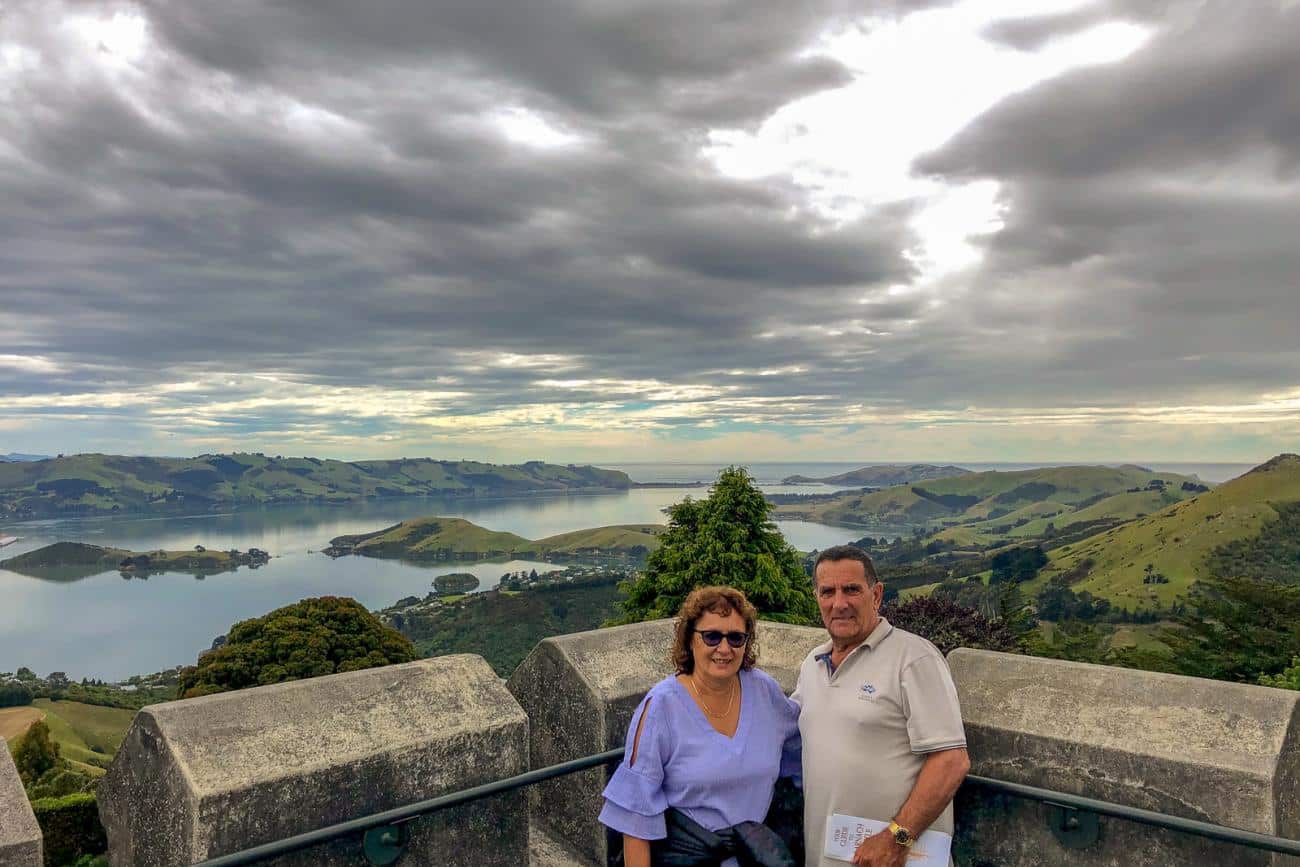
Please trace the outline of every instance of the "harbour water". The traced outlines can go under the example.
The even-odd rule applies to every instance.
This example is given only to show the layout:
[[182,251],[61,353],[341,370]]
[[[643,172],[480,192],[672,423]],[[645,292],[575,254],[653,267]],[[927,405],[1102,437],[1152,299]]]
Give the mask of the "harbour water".
[[[536,539],[577,529],[617,524],[665,522],[664,507],[687,496],[705,496],[706,488],[724,464],[609,464],[640,482],[683,486],[644,488],[615,493],[498,499],[397,499],[336,506],[294,506],[182,517],[130,517],[26,522],[0,526],[0,536],[21,537],[3,550],[0,560],[58,541],[78,541],[133,550],[207,548],[269,551],[273,558],[265,566],[197,578],[176,573],[124,580],[115,570],[71,581],[43,580],[0,569],[0,672],[26,665],[42,675],[61,670],[70,676],[115,679],[189,663],[236,622],[310,596],[347,595],[376,610],[404,597],[426,595],[436,575],[454,571],[475,573],[482,589],[494,586],[504,572],[556,568],[550,564],[521,561],[455,564],[430,568],[353,556],[332,560],[320,552],[334,536],[376,530],[408,518],[430,515],[462,517],[486,527]],[[790,463],[752,463],[748,468],[764,491],[775,493],[833,491],[829,486],[779,484],[792,474],[822,479],[868,463]],[[806,522],[778,522],[778,526],[795,548],[811,551],[883,531],[840,528]],[[1249,469],[1248,465],[1146,464],[1154,469],[1192,474],[1217,483]],[[1040,464],[962,464],[972,470],[1032,468]]]
[[[480,590],[496,585],[504,572],[556,569],[555,565],[528,561],[461,563],[431,567],[360,557],[329,558],[320,552],[334,536],[376,530],[408,518],[430,515],[462,517],[486,527],[536,539],[567,531],[614,524],[666,522],[662,508],[685,497],[708,494],[702,488],[647,488],[609,494],[492,499],[397,499],[338,506],[294,506],[182,517],[126,517],[28,522],[0,527],[0,535],[22,536],[20,541],[3,550],[3,559],[59,541],[75,541],[134,550],[179,550],[201,545],[211,549],[262,548],[273,556],[265,566],[197,578],[177,572],[125,580],[114,570],[68,582],[40,579],[0,569],[0,672],[27,666],[42,675],[61,670],[74,678],[88,677],[112,680],[192,662],[234,623],[310,596],[347,595],[376,610],[401,598],[428,594],[434,576],[450,572],[471,572],[480,578]],[[856,539],[862,532],[805,522],[781,522],[778,526],[796,548],[809,550]],[[813,491],[817,488],[772,486],[774,490]]]

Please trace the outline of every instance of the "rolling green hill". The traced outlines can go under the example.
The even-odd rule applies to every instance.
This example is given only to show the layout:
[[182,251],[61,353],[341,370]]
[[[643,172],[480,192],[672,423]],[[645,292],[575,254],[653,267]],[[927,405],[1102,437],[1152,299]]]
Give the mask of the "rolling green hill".
[[[1206,487],[1191,477],[1167,473],[1155,473],[1136,466],[1108,467],[1070,466],[1014,471],[994,471],[957,475],[909,485],[901,485],[870,493],[851,492],[832,499],[777,506],[777,518],[802,518],[830,523],[857,525],[901,524],[950,525],[943,538],[963,544],[987,543],[1022,536],[1031,536],[1050,521],[1059,529],[1077,520],[1070,515],[1117,496],[1149,492],[1154,496],[1140,502],[1155,506],[1154,497],[1164,497],[1172,502],[1192,496]],[[1117,513],[1136,512],[1135,504],[1112,503]],[[1037,521],[1036,527],[1018,534],[1013,532]]]
[[535,556],[539,553],[534,542],[512,533],[492,531],[461,518],[425,517],[405,521],[391,527],[368,534],[341,536],[331,540],[327,554],[352,553],[368,556],[435,561],[488,559],[507,556]]
[[606,527],[580,530],[541,539],[536,543],[545,554],[578,557],[591,554],[600,555],[615,552],[642,559],[660,545],[658,537],[666,528],[662,525],[615,525]]
[[642,559],[658,545],[657,535],[665,529],[659,525],[620,525],[579,530],[538,540],[529,540],[515,534],[489,530],[462,518],[426,517],[406,521],[371,533],[335,537],[324,552],[332,556],[351,554],[429,562],[490,559],[506,557],[536,558],[545,556],[568,557],[616,557]]
[[286,503],[335,502],[384,497],[497,495],[589,489],[626,489],[632,484],[626,473],[587,466],[564,466],[534,461],[518,465],[497,465],[468,461],[439,461],[427,458],[351,462],[238,453],[187,458],[163,458],[84,454],[31,462],[0,464],[0,519],[14,519],[123,512],[167,512]]
[[[1051,552],[1052,562],[1032,584],[1042,584],[1055,574],[1074,570],[1083,575],[1082,562],[1091,561],[1084,578],[1073,585],[1075,592],[1086,590],[1124,608],[1137,609],[1169,606],[1188,591],[1195,581],[1214,578],[1208,559],[1218,548],[1258,537],[1268,524],[1280,521],[1279,506],[1300,502],[1300,455],[1281,455],[1249,472],[1198,496]],[[1148,574],[1164,576],[1168,583],[1149,583]]]
[[801,519],[833,524],[873,526],[880,524],[921,524],[953,514],[949,508],[918,495],[913,487],[902,485],[867,493],[859,492],[848,493],[828,500],[777,505],[772,516],[779,519]]

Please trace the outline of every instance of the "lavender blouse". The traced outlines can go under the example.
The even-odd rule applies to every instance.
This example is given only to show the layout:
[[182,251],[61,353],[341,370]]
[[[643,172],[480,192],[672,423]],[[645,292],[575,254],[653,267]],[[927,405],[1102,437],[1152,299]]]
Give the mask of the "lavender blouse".
[[[763,821],[769,809],[776,779],[782,776],[801,777],[798,706],[787,697],[773,678],[760,670],[740,671],[741,709],[735,736],[729,738],[715,730],[682,684],[672,675],[653,686],[634,714],[628,732],[625,757],[603,792],[605,803],[598,819],[612,830],[648,841],[666,837],[664,812],[671,805],[711,831],[748,821]],[[636,751],[635,765],[631,764],[637,729],[643,716],[645,721]]]

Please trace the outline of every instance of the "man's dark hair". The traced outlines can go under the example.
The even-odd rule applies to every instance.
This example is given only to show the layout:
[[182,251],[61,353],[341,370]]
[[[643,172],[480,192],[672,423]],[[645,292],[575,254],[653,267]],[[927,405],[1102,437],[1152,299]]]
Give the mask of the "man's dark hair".
[[854,560],[862,564],[866,578],[871,585],[879,581],[873,562],[865,550],[853,545],[836,545],[828,548],[820,552],[814,563],[814,584],[816,580],[816,569],[822,562],[838,562],[844,560]]

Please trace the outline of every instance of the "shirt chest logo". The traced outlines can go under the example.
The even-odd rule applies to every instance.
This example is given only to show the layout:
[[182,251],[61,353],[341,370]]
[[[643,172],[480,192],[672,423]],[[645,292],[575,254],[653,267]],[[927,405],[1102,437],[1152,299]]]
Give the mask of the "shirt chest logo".
[[863,683],[860,688],[857,696],[859,700],[870,701],[874,701],[878,695],[878,690],[872,683]]

